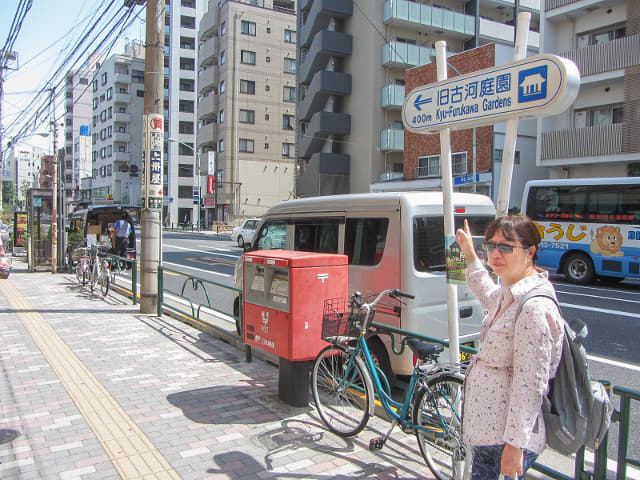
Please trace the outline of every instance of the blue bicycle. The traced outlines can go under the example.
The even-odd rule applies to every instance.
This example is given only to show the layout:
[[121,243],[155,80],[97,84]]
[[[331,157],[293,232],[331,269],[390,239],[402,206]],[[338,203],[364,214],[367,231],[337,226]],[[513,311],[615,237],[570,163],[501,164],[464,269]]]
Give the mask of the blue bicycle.
[[[360,432],[375,413],[377,404],[382,407],[391,421],[391,426],[385,436],[372,439],[369,445],[370,450],[381,450],[395,426],[399,424],[404,433],[416,433],[421,452],[428,466],[438,480],[466,478],[470,472],[470,464],[461,434],[461,414],[463,387],[462,365],[439,362],[438,355],[445,348],[440,344],[427,343],[413,338],[406,339],[406,343],[417,358],[403,402],[392,399],[385,376],[375,364],[366,342],[366,336],[376,311],[376,305],[385,296],[401,301],[402,297],[410,299],[415,297],[395,289],[388,289],[378,294],[373,301],[366,303],[357,291],[350,299],[327,299],[324,304],[322,338],[332,343],[320,352],[315,361],[312,373],[312,392],[319,415],[330,430],[343,437],[353,436]],[[399,311],[400,305],[381,307],[388,311]]]

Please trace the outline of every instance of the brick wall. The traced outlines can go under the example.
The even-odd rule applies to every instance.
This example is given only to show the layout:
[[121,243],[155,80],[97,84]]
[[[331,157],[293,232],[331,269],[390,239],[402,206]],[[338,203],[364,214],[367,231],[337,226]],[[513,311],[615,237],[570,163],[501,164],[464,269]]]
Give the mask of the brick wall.
[[[416,178],[416,169],[418,165],[418,158],[423,156],[440,154],[440,140],[438,134],[424,135],[412,133],[405,131],[404,138],[404,178],[408,180]],[[448,58],[448,62],[463,74],[495,66],[495,45],[489,44]],[[490,171],[492,163],[493,135],[493,126],[476,127],[476,148],[477,158],[476,169],[477,173]],[[405,74],[405,95],[415,88],[436,82],[437,76],[435,63],[426,65],[407,70]],[[451,149],[452,153],[467,151],[468,172],[472,172],[473,152],[473,129],[451,131]],[[448,77],[452,77],[458,74],[449,67]]]

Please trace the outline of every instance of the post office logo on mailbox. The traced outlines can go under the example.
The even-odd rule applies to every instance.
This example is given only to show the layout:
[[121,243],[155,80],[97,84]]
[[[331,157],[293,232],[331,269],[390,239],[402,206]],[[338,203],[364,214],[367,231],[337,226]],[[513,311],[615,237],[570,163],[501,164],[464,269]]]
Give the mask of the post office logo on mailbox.
[[329,274],[327,273],[320,273],[316,275],[319,280],[321,280],[322,284],[324,284],[324,281],[328,279],[329,278]]
[[270,312],[268,311],[263,310],[261,313],[262,323],[263,324],[261,328],[263,332],[268,334],[269,332],[269,325],[268,327],[269,320],[269,316]]

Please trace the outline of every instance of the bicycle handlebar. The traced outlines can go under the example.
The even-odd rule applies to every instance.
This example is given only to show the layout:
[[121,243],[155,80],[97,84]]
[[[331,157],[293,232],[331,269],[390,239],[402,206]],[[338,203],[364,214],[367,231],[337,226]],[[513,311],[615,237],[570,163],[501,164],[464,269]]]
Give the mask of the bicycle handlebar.
[[369,303],[363,303],[361,299],[361,293],[357,291],[351,296],[355,304],[360,308],[365,308],[370,309],[374,307],[384,296],[389,296],[394,298],[403,297],[410,299],[414,299],[416,296],[396,289],[386,289],[381,291],[373,301]]

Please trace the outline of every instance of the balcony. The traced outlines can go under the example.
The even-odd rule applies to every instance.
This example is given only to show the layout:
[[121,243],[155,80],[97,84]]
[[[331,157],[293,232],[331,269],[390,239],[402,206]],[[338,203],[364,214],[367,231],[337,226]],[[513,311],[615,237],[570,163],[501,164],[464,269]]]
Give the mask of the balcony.
[[352,16],[353,12],[353,4],[351,0],[314,0],[307,16],[307,21],[302,27],[299,39],[301,47],[308,47],[311,43],[315,35],[321,30],[326,29],[330,21],[334,18],[340,19]]
[[205,96],[201,98],[198,104],[198,119],[203,119],[212,118],[216,116],[218,109],[217,95],[211,94],[212,95]]
[[352,36],[350,35],[338,32],[324,30],[315,36],[313,41],[300,68],[299,78],[301,83],[309,83],[314,74],[326,67],[330,57],[335,57],[342,58],[352,54]]
[[131,160],[131,154],[128,152],[113,152],[113,161],[116,162],[130,162]]
[[206,92],[210,90],[217,85],[218,69],[215,65],[204,70],[201,70],[198,74],[198,88],[200,92]]
[[310,158],[312,154],[317,153],[321,150],[326,140],[330,135],[335,136],[342,136],[350,133],[350,115],[342,113],[320,111],[312,116],[311,120],[307,125],[306,132],[303,136],[298,138],[298,151],[301,158]]
[[114,73],[113,81],[114,83],[129,84],[131,81],[130,75],[122,73],[116,73],[115,75]]
[[381,174],[380,173],[379,180],[381,182],[386,182],[399,181],[403,179],[403,173],[401,172],[386,172]]
[[629,67],[640,65],[640,34],[636,34],[604,43],[561,52],[558,55],[565,57],[575,62],[578,67],[582,77],[619,70]]
[[126,113],[121,113],[117,112],[113,114],[114,122],[127,123],[131,122],[131,115]]
[[398,129],[385,129],[381,131],[380,138],[380,151],[387,152],[404,152],[404,130]]
[[[481,17],[480,20],[479,33],[479,37],[489,40],[505,44],[513,44],[515,37],[515,30],[513,26],[502,23]],[[540,43],[540,36],[538,32],[530,31],[528,37],[528,48],[533,49],[539,49]]]
[[131,98],[129,93],[123,93],[117,92],[113,94],[113,102],[116,103],[129,103]]
[[218,48],[218,37],[215,36],[210,38],[200,45],[198,56],[198,63],[200,67],[204,68],[212,65],[217,64]]
[[611,125],[542,132],[541,145],[541,161],[547,160],[568,159],[586,157],[596,157],[616,155],[622,153],[622,144],[624,124]]
[[383,87],[381,91],[381,105],[383,109],[398,109],[402,108],[405,96],[405,87],[398,85],[388,85]]
[[383,23],[408,29],[440,33],[445,32],[450,36],[465,39],[475,36],[475,17],[470,15],[446,9],[404,0],[387,0],[383,6]]
[[199,26],[199,40],[201,41],[205,40],[210,37],[218,34],[218,21],[217,17],[218,9],[216,5],[212,5],[212,7],[204,13],[201,19]]
[[217,131],[218,123],[212,123],[203,126],[197,130],[197,143],[198,147],[205,146],[210,146],[217,145],[218,138],[217,137]]
[[586,8],[593,9],[591,8],[602,7],[615,3],[610,0],[592,0],[587,3],[582,0],[545,0],[545,18],[551,20],[566,21],[566,17],[574,17],[582,15]]
[[131,137],[129,133],[123,132],[114,132],[113,135],[113,141],[116,142],[129,142],[131,141]]
[[343,96],[351,94],[351,75],[339,72],[325,71],[320,71],[314,77],[308,89],[305,97],[299,105],[299,120],[308,121],[314,114],[323,109],[329,96]]
[[424,65],[432,62],[432,56],[435,61],[435,50],[431,48],[414,45],[396,41],[392,41],[383,46],[382,55],[382,66],[385,67],[404,68],[404,69],[417,66]]

